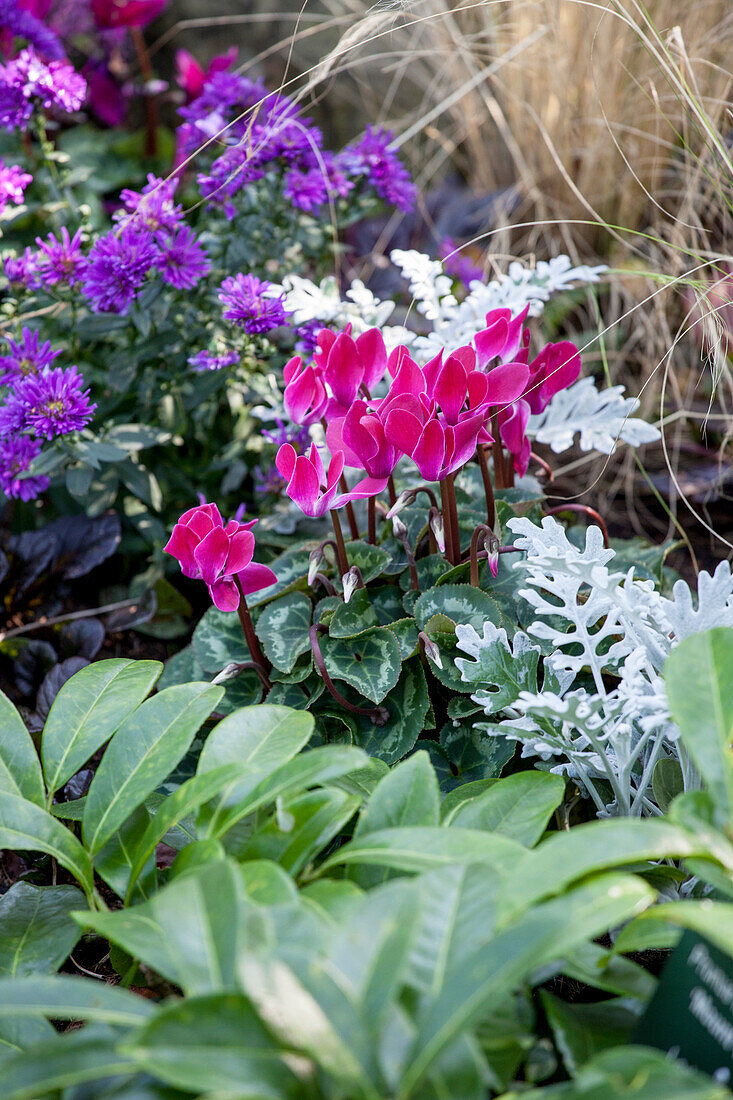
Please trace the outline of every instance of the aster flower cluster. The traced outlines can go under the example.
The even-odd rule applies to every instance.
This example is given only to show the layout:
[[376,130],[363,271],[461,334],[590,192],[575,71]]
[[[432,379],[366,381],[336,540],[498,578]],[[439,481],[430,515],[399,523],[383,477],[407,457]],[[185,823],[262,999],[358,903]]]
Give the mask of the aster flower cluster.
[[271,297],[272,284],[253,275],[239,273],[225,279],[220,286],[218,296],[224,307],[223,317],[237,325],[250,335],[261,335],[286,323],[289,316],[284,307],[284,295]]
[[64,51],[57,35],[49,26],[31,11],[24,7],[20,7],[18,0],[0,0],[0,25],[3,37],[10,47],[14,38],[22,38],[41,55],[50,60],[58,60],[63,57]]
[[6,387],[4,404],[0,405],[0,488],[8,497],[31,500],[48,487],[49,481],[45,476],[25,478],[21,476],[40,453],[43,439],[50,440],[82,429],[89,423],[96,407],[89,399],[89,389],[84,389],[84,381],[76,366],[65,368],[52,365],[61,352],[53,349],[48,341],[41,343],[39,333],[24,327],[19,340],[7,338],[8,352],[0,357],[0,383]]
[[295,208],[312,215],[330,202],[346,198],[364,178],[384,201],[406,211],[415,204],[415,188],[392,146],[391,133],[370,127],[362,139],[335,155],[323,147],[323,135],[311,120],[300,116],[296,105],[285,96],[268,92],[261,82],[254,82],[238,74],[217,70],[205,81],[201,94],[179,111],[185,120],[178,133],[180,163],[208,142],[227,142],[226,151],[215,159],[209,170],[197,176],[202,195],[211,203],[221,206],[229,219],[237,212],[232,199],[243,189],[274,169],[282,175],[283,193]]
[[31,45],[22,51],[14,58],[0,66],[0,125],[9,131],[25,131],[35,109],[57,110],[63,113],[72,113],[80,109],[85,99],[87,91],[86,81],[68,62],[58,59],[45,62]]
[[19,205],[23,202],[25,190],[32,181],[32,176],[24,171],[17,165],[6,165],[4,160],[0,157],[0,215],[2,215],[10,204]]

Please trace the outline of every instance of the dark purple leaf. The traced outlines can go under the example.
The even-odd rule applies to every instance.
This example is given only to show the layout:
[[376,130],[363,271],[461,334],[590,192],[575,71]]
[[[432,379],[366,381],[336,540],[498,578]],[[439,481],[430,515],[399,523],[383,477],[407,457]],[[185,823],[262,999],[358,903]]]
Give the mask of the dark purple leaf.
[[63,627],[60,633],[61,652],[64,657],[75,655],[91,660],[99,651],[103,645],[105,634],[105,629],[100,619],[91,617],[70,622]]
[[16,687],[24,696],[34,696],[47,674],[58,663],[58,656],[53,646],[45,641],[34,639],[23,641],[13,665],[13,674]]
[[61,687],[77,672],[90,663],[87,659],[75,656],[68,659],[54,666],[45,678],[39,689],[36,701],[36,712],[43,719],[47,718],[53,702]]

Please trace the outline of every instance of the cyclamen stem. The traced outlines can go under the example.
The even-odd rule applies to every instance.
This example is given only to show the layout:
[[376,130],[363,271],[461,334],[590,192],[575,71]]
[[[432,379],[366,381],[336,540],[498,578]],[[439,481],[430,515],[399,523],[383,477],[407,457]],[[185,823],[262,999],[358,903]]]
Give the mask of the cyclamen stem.
[[318,639],[318,631],[325,631],[326,627],[321,624],[315,624],[310,627],[309,637],[316,666],[327,689],[337,703],[352,713],[369,716],[375,725],[382,726],[389,720],[389,713],[385,707],[379,706],[372,708],[359,707],[347,701],[336,688],[328,673]]
[[[352,502],[348,501],[345,506],[346,513],[352,539],[358,539],[360,534],[354,511]],[[343,493],[348,493],[348,484],[344,475],[342,475],[339,484]]]
[[486,451],[486,445],[479,444],[477,448],[477,456],[483,482],[485,494],[487,510],[487,524],[492,530],[495,528],[496,518],[495,501],[492,482],[488,462]]
[[393,476],[390,475],[387,486],[390,505],[391,506],[395,504],[397,499]]
[[501,489],[506,488],[506,483],[504,455],[500,437],[500,431],[498,419],[498,414],[494,413],[492,417],[492,431],[494,438],[492,446],[492,450],[496,488]]
[[368,500],[368,542],[375,546],[376,543],[376,501],[375,497],[370,497]]
[[448,554],[448,559],[454,567],[460,563],[461,550],[454,482],[453,474],[448,474],[440,483],[442,504],[446,538],[446,550]]
[[238,575],[235,580],[240,593],[240,600],[238,611],[240,621],[251,658],[255,666],[260,666],[261,672],[257,670],[264,688],[269,691],[272,685],[269,680],[269,673],[272,666],[262,650],[257,638],[244,593]]
[[337,554],[338,566],[341,577],[349,571],[349,565],[340,520],[336,509],[331,509],[330,512],[334,532]]
[[479,587],[479,567],[478,563],[479,545],[480,540],[494,535],[493,529],[489,525],[483,524],[479,524],[475,529],[472,536],[470,547],[470,584],[475,587]]
[[[157,99],[150,93],[150,89],[146,87],[145,96],[146,131],[145,156],[156,156],[158,139],[158,110]],[[143,33],[140,27],[132,26],[130,32],[140,68],[142,78],[146,86],[150,84],[154,76],[148,52]]]

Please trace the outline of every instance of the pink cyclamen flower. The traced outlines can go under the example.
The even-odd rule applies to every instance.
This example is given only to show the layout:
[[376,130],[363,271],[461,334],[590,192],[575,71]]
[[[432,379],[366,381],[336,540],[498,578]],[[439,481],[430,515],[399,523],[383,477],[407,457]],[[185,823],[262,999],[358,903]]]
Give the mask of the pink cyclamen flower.
[[530,377],[524,397],[533,414],[542,413],[555,394],[573,384],[581,373],[581,357],[575,345],[568,341],[547,344],[529,366]]
[[168,0],[92,0],[92,11],[98,27],[102,29],[110,29],[124,27],[143,27],[159,16],[167,4]]
[[328,396],[322,377],[322,371],[312,364],[305,365],[301,356],[297,356],[288,361],[284,369],[285,388],[284,393],[284,405],[290,419],[298,425],[307,426],[317,422],[324,414],[328,401]]
[[270,586],[278,579],[270,568],[252,560],[255,547],[255,540],[251,530],[257,520],[244,524],[232,519],[225,525],[217,506],[212,503],[202,503],[184,513],[176,524],[164,550],[178,560],[185,576],[202,580],[207,584],[213,602],[219,610],[227,612],[237,610],[240,602],[240,589],[245,596]]
[[381,332],[374,327],[354,338],[344,331],[331,339],[334,334],[327,329],[320,333],[318,340],[320,349],[328,349],[323,355],[323,379],[330,388],[334,399],[330,408],[341,410],[345,413],[360,393],[366,390],[368,394],[383,377],[387,369],[387,353]]
[[512,456],[515,471],[521,478],[526,474],[529,464],[531,453],[531,444],[526,434],[526,430],[530,414],[529,404],[524,400],[520,400],[498,412],[499,433],[502,442]]
[[312,518],[321,518],[327,511],[339,509],[352,500],[374,496],[386,487],[387,478],[376,479],[369,477],[363,478],[352,490],[338,494],[339,483],[345,464],[343,451],[336,451],[331,458],[328,471],[324,467],[318,448],[313,443],[307,455],[298,455],[293,446],[287,443],[281,446],[276,457],[276,467],[287,484],[286,493],[300,508],[304,514]]
[[346,465],[362,469],[373,479],[389,479],[402,453],[386,438],[383,420],[377,410],[371,412],[365,401],[355,400],[345,417],[334,418],[328,425],[326,439],[332,453],[343,451]]
[[477,355],[479,368],[484,369],[492,359],[498,359],[500,363],[505,364],[520,358],[520,351],[529,339],[529,333],[524,331],[523,326],[529,311],[529,304],[521,313],[513,317],[509,308],[494,309],[486,314],[486,328],[477,334],[474,339]]
[[176,53],[175,58],[177,81],[185,94],[187,104],[201,96],[205,85],[213,76],[230,68],[237,58],[239,49],[234,45],[225,54],[214,56],[205,71],[193,55],[184,49],[179,49]]

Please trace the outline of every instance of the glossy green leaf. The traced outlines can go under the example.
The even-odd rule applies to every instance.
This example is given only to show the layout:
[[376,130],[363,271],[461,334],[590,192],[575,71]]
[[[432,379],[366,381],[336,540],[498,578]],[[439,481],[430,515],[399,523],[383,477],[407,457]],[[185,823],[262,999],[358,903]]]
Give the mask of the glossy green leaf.
[[281,1098],[302,1096],[302,1086],[287,1065],[285,1054],[255,1013],[246,997],[237,993],[195,997],[164,1007],[155,1018],[121,1048],[140,1068],[148,1071],[156,1078],[190,1091],[210,1093],[221,1092],[236,1096],[238,1100],[277,1100]]
[[267,656],[275,667],[285,672],[291,671],[300,655],[310,651],[309,628],[311,624],[311,602],[305,594],[296,592],[268,604],[258,618],[256,631]]
[[269,925],[262,910],[249,899],[241,870],[231,860],[221,860],[206,865],[173,881],[158,891],[147,901],[125,910],[80,914],[76,917],[82,925],[107,938],[134,958],[138,958],[189,995],[236,988],[237,952],[244,944],[253,949],[267,939]]
[[126,899],[128,904],[135,883],[156,847],[170,829],[186,816],[193,813],[201,804],[212,798],[227,786],[236,784],[245,768],[228,764],[196,775],[186,781],[160,804],[137,843],[130,868]]
[[82,825],[82,834],[86,845],[92,853],[98,852],[135,809],[169,774],[187,750],[202,723],[215,707],[224,690],[212,684],[194,683],[167,688],[139,707],[119,728],[112,739],[97,770],[88,792]]
[[22,719],[14,706],[4,694],[0,691],[0,791],[16,795],[43,806],[45,798],[44,786],[38,756],[30,735]]
[[70,830],[39,806],[15,795],[0,793],[0,849],[38,851],[51,855],[77,879],[84,889],[87,896],[91,896],[93,889],[93,873],[90,859],[82,846]]
[[514,866],[525,850],[522,846],[506,837],[468,829],[431,827],[426,826],[383,829],[355,839],[342,847],[321,865],[321,872],[342,865],[365,864],[418,873],[450,864],[464,862],[490,863],[499,874]]
[[106,742],[146,698],[162,671],[160,662],[113,659],[94,663],[84,668],[63,685],[52,705],[43,733],[41,752],[48,791],[53,793],[81,768],[99,747]]
[[389,552],[380,546],[375,546],[360,540],[354,540],[347,543],[347,556],[350,566],[356,566],[360,571],[365,584],[368,584],[384,572],[391,562],[391,556]]
[[567,1003],[543,990],[540,995],[545,1014],[551,1027],[556,1044],[562,1055],[567,1071],[573,1076],[592,1057],[610,1048],[620,1046],[629,1041],[641,1013],[641,1003],[628,998],[617,998],[597,1004],[576,1005]]
[[0,1065],[3,1056],[10,1053],[24,1050],[28,1047],[38,1043],[45,1043],[56,1038],[57,1033],[51,1024],[42,1017],[6,1017],[0,1016]]
[[298,875],[310,860],[318,855],[341,831],[359,808],[360,799],[335,789],[309,791],[289,799],[278,799],[277,808],[244,846],[237,849],[237,857],[241,862],[256,859],[273,860],[292,875]]
[[440,813],[440,796],[436,775],[427,753],[417,752],[395,767],[378,783],[360,816],[354,832],[354,838],[385,829],[407,826],[438,826]]
[[664,667],[666,689],[672,715],[680,728],[685,746],[715,801],[722,822],[729,825],[733,820],[733,679],[730,673],[733,662],[733,629],[719,628],[683,640],[671,653]]
[[333,680],[342,680],[356,689],[361,695],[375,703],[380,703],[397,684],[401,669],[400,650],[395,636],[386,628],[373,628],[349,639],[333,639],[327,636],[321,636],[320,645],[327,671]]
[[652,778],[652,787],[656,803],[663,812],[667,813],[674,799],[684,791],[684,781],[681,767],[678,760],[668,757],[659,760],[655,766]]
[[663,924],[690,929],[704,937],[727,954],[733,956],[733,905],[726,902],[707,899],[701,901],[686,900],[681,902],[660,904],[648,913],[644,914],[622,931],[621,936],[626,935],[619,950],[634,950],[635,948],[624,945],[638,940],[636,933],[644,934],[644,926],[649,925],[655,940],[659,931],[663,931]]
[[243,818],[263,806],[271,804],[277,799],[326,783],[362,769],[367,761],[366,755],[354,747],[333,745],[313,749],[287,762],[280,767],[260,778],[261,773],[252,775],[251,779],[237,784],[233,794],[226,793],[219,801],[215,800],[200,813],[200,820],[208,836],[222,837]]
[[514,774],[498,781],[482,794],[471,800],[460,805],[448,821],[451,826],[458,825],[465,828],[482,829],[508,836],[529,847],[533,846],[541,837],[553,812],[563,800],[565,785],[563,777],[540,771],[528,771]]
[[[62,1020],[91,1020],[123,1025],[134,1025],[153,1016],[157,1010],[154,1003],[122,988],[96,980],[64,975],[0,978],[0,1016],[36,1017],[41,1016]],[[78,919],[87,917],[85,913],[76,915]]]
[[314,721],[311,715],[285,707],[266,704],[242,708],[218,723],[207,739],[201,754],[197,770],[198,775],[226,764],[244,766],[263,775],[289,760],[306,745],[313,732]]
[[[94,857],[95,871],[120,898],[125,897],[130,881],[130,875],[136,852],[151,820],[150,814],[145,806],[139,805]],[[148,874],[152,873],[152,886],[155,886],[155,860],[149,857],[145,869]]]
[[571,950],[574,944],[599,935],[638,913],[654,901],[654,893],[643,882],[630,876],[605,875],[563,896],[533,908],[474,952],[470,952],[448,972],[438,995],[425,1001],[417,1020],[417,1032],[410,1061],[397,1094],[400,1099],[409,1097],[431,1064],[442,1050],[486,1011],[487,1007],[519,985],[532,971]]
[[0,976],[12,976],[57,970],[70,954],[79,938],[81,932],[70,916],[72,911],[84,905],[84,896],[75,887],[62,885],[41,887],[18,881],[0,899]]
[[424,629],[430,619],[439,614],[446,616],[455,624],[470,624],[480,632],[484,622],[488,620],[500,625],[500,614],[498,606],[491,596],[479,589],[468,584],[445,584],[423,591],[415,606],[414,615],[420,629]]

